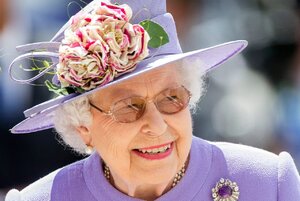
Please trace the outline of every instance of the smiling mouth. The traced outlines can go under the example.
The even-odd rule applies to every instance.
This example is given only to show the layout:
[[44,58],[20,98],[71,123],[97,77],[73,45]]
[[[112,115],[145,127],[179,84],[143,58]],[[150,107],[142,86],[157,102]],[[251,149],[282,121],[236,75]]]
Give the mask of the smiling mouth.
[[162,159],[168,156],[172,153],[174,143],[172,142],[173,143],[169,143],[162,145],[145,148],[137,149],[133,149],[133,152],[137,154],[137,155],[146,159],[154,160],[161,159]]
[[163,153],[167,151],[167,150],[171,148],[171,144],[169,144],[158,148],[148,149],[135,149],[135,151],[138,151],[144,154],[146,153],[148,154],[152,154]]

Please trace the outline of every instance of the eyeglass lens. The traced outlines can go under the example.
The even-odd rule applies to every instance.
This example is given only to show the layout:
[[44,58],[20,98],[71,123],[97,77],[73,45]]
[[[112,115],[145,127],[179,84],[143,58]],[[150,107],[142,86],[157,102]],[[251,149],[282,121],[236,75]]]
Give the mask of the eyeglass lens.
[[[154,98],[154,102],[157,108],[161,113],[166,114],[173,114],[177,113],[186,108],[189,102],[190,98],[190,92],[182,86],[180,87],[167,89],[161,92]],[[116,121],[124,123],[128,123],[133,122],[141,118],[145,111],[147,102],[146,98],[140,97],[129,97],[131,98],[124,99],[115,103],[111,111]]]

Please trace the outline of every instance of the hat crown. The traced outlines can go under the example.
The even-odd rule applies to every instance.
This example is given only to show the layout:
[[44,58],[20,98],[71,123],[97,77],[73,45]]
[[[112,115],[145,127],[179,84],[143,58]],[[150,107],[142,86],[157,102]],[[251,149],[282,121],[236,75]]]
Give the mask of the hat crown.
[[119,4],[126,4],[131,7],[133,14],[133,16],[131,20],[132,23],[138,23],[144,20],[154,18],[158,16],[166,13],[166,0],[112,0],[109,2]]
[[[166,13],[166,0],[93,0],[93,1],[86,5],[81,11],[86,12],[91,12],[93,8],[94,10],[95,5],[99,4],[102,2],[108,2],[114,4],[120,4],[118,5],[126,4],[131,8],[133,16],[131,20],[130,18],[130,22],[134,24],[137,24],[144,20],[149,19],[149,20],[157,17]],[[70,26],[71,20],[69,20],[55,35],[51,40],[53,42],[60,42],[63,38],[64,37],[63,32]]]

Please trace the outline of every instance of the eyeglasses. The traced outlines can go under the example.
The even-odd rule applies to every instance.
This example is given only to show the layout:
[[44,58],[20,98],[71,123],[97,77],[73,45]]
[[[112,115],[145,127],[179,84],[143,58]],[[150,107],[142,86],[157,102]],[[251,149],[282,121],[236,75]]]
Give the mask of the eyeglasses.
[[181,111],[186,108],[191,98],[191,93],[183,86],[173,88],[169,88],[162,91],[153,98],[154,99],[148,100],[144,97],[136,96],[126,98],[116,102],[111,106],[109,111],[105,111],[102,109],[96,106],[90,102],[90,105],[99,111],[107,115],[111,115],[115,121],[122,123],[130,123],[136,121],[142,117],[146,109],[147,102],[151,102],[153,101],[156,107],[160,113],[169,115],[177,113]]

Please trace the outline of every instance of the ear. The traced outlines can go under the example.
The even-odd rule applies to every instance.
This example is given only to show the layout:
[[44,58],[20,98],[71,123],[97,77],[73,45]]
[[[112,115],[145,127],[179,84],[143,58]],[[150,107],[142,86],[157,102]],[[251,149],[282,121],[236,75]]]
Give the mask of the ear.
[[86,145],[91,145],[92,138],[90,130],[88,127],[82,125],[77,127],[76,128],[76,129],[82,139]]

